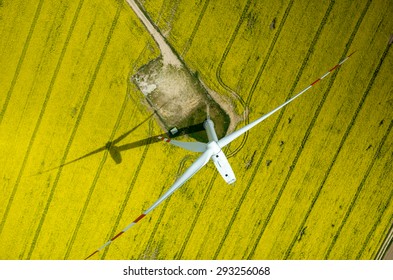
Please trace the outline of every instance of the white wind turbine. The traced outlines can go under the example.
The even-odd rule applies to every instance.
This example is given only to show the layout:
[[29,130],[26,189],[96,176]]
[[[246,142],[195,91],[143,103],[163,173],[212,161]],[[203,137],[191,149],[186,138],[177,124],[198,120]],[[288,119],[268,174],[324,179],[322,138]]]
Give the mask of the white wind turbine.
[[165,193],[149,208],[120,232],[87,257],[87,259],[105,248],[121,235],[152,211],[158,206],[168,197],[186,182],[211,160],[212,160],[220,174],[227,183],[230,184],[234,183],[236,179],[235,175],[222,149],[237,138],[264,120],[290,103],[332,72],[333,71],[344,63],[354,52],[353,52],[323,75],[297,94],[273,110],[247,125],[220,139],[217,137],[213,122],[208,115],[207,120],[205,120],[203,124],[207,134],[209,142],[208,143],[196,142],[183,142],[160,137],[160,139],[171,144],[185,149],[190,151],[202,153],[200,157],[176,180],[169,190]]

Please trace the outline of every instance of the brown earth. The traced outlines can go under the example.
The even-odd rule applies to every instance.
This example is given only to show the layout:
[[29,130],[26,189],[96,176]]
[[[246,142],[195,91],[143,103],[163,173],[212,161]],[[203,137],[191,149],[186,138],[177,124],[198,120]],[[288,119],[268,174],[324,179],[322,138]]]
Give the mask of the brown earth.
[[[195,75],[193,75],[184,67],[175,66],[170,64],[164,64],[162,58],[157,58],[141,68],[132,78],[133,81],[145,96],[151,109],[156,111],[159,121],[166,130],[170,130],[174,127],[178,128],[184,128],[201,123],[207,118],[207,105],[209,108],[209,114],[211,118],[215,123],[216,132],[219,138],[225,135],[229,127],[230,119],[228,115],[214,99],[209,94]],[[207,141],[205,132],[191,134],[192,137],[200,141]]]
[[[215,129],[219,138],[225,136],[228,130],[233,131],[238,123],[241,119],[235,112],[230,101],[223,99],[220,95],[209,89],[203,84],[195,74],[191,73],[184,63],[167,42],[160,32],[143,12],[134,0],[127,0],[128,3],[142,22],[157,44],[161,52],[161,56],[145,65],[131,78],[146,97],[149,107],[157,113],[158,119],[160,124],[164,129],[169,130],[175,127],[181,129],[201,123],[206,119],[208,106],[210,117],[215,123]],[[197,132],[189,135],[199,141],[208,141],[205,132]]]

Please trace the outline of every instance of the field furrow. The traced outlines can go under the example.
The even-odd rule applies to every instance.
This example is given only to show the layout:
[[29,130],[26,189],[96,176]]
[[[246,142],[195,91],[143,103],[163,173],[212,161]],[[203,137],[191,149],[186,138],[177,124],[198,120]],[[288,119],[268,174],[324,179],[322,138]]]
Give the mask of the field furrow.
[[[393,220],[392,154],[393,144],[392,53],[393,7],[390,0],[335,1],[181,0],[134,0],[165,40],[159,46],[127,1],[40,0],[33,3],[5,0],[0,3],[0,164],[0,259],[84,259],[131,223],[161,197],[199,155],[158,140],[166,131],[159,122],[161,114],[170,112],[171,106],[163,106],[154,110],[142,91],[145,76],[138,81],[135,75],[145,69],[146,75],[158,75],[154,81],[179,88],[182,83],[150,70],[148,64],[166,54],[165,43],[180,58],[196,83],[200,80],[231,117],[231,130],[244,125],[269,112],[311,84],[312,88],[301,97],[231,143],[223,149],[237,178],[234,184],[228,186],[218,173],[213,163],[209,163],[139,223],[90,258],[103,259],[369,259],[380,258]],[[194,141],[182,133],[175,138],[181,141]],[[331,68],[352,53],[351,57],[340,67]],[[330,69],[334,70],[321,81],[315,80]],[[159,93],[149,81],[146,85],[155,93]],[[219,121],[211,114],[217,128]],[[186,109],[178,107],[179,115]]]
[[[124,212],[124,210],[130,198],[132,192],[135,186],[135,183],[140,173],[140,171],[143,166],[149,147],[150,143],[146,143],[145,148],[144,146],[143,152],[135,172],[133,175],[131,183],[130,183],[126,194],[124,197],[124,199],[120,208],[119,215],[118,215],[110,233],[109,232],[107,240],[108,239],[112,237],[116,234],[116,232],[120,231],[119,226],[120,221]],[[109,249],[110,248],[106,248],[101,258],[104,259]],[[149,123],[149,127],[152,127],[151,123],[151,119]],[[149,136],[151,136],[151,133],[149,133]]]
[[[89,189],[89,192],[86,199],[79,217],[72,235],[71,239],[68,243],[67,251],[63,259],[68,259],[74,243],[80,227],[84,218],[93,193],[96,186],[101,173],[108,156],[109,150],[108,152],[108,148],[104,153],[100,162],[100,164],[96,172],[95,171],[95,176],[93,181]],[[128,96],[126,94],[115,125],[110,135],[109,142],[113,142],[115,135],[117,132],[127,104],[128,100]]]
[[[393,126],[393,121],[391,121],[389,126],[378,147],[374,156],[373,160],[370,164],[364,176],[338,229],[333,238],[333,240],[328,249],[325,258],[334,259],[346,259],[356,255],[357,259],[361,258],[370,259],[375,257],[374,252],[365,252],[365,246],[368,244],[371,233],[375,233],[377,224],[382,232],[381,236],[385,233],[383,229],[389,230],[390,221],[386,218],[386,223],[381,223],[381,217],[388,208],[393,194],[393,188],[381,180],[380,175],[384,178],[390,177],[389,170],[392,170],[391,166],[392,158],[388,153],[384,152],[387,147],[391,147],[391,142],[393,138],[391,135],[391,130]],[[368,195],[369,191],[367,191],[377,185],[381,189],[378,191],[384,194],[378,196]],[[359,234],[359,232],[367,231],[371,224],[374,224],[368,234]],[[374,183],[370,183],[373,179],[371,178],[379,178],[378,182]],[[362,216],[362,220],[351,217]],[[351,236],[351,242],[348,242],[348,236]],[[361,249],[358,248],[361,243],[362,245]],[[378,192],[376,190],[369,192]],[[366,205],[374,207],[365,207]],[[390,140],[390,144],[386,142]]]
[[[319,210],[315,210],[318,204],[318,200],[324,200],[329,198],[324,191],[324,189],[329,188],[329,180],[333,181],[337,178],[341,178],[342,182],[338,184],[347,188],[351,186],[358,186],[358,184],[354,183],[345,182],[342,177],[338,176],[332,172],[339,169],[338,159],[343,157],[349,160],[346,152],[341,150],[351,146],[345,142],[347,142],[350,135],[360,113],[361,112],[367,112],[367,109],[363,109],[366,99],[370,99],[368,96],[381,66],[386,55],[386,53],[381,55],[379,62],[374,71],[374,73],[361,97],[348,125],[341,139],[331,160],[328,168],[324,175],[319,187],[318,196],[314,198],[307,215],[305,216],[305,220],[309,220],[312,215],[315,221],[315,213]],[[330,212],[335,210],[337,220],[338,213],[342,213],[345,203],[336,198],[333,205],[332,202],[328,203]],[[335,230],[336,224],[332,222],[330,228],[325,226],[325,231],[328,237],[332,238],[334,234],[328,235],[327,229]],[[309,221],[307,221],[303,226],[311,231],[313,230],[309,224],[308,226]],[[371,98],[378,100],[380,100],[381,96],[375,93]],[[296,253],[296,247],[304,246],[303,240],[301,243],[298,242],[294,248]],[[343,170],[347,170],[349,165],[345,164],[346,168],[340,168]],[[326,201],[324,203],[325,213],[328,211],[326,208]],[[302,239],[310,239],[310,235],[306,236]],[[314,248],[319,250],[319,254],[321,252],[321,248],[316,248],[314,243]],[[353,173],[350,178],[357,178]],[[297,258],[292,251],[291,256]],[[323,225],[320,221],[317,225],[321,226]],[[348,190],[341,190],[348,194]],[[347,199],[352,197],[351,195],[347,195]],[[336,197],[337,191],[332,190],[335,194]],[[319,245],[326,244],[327,243],[322,243]],[[354,162],[350,164],[353,166]],[[327,237],[324,238],[326,241]],[[357,172],[361,171],[356,170]]]
[[[209,87],[223,94],[221,91],[222,89],[217,82],[215,78],[215,74],[218,62],[220,61],[228,41],[231,37],[231,34],[236,27],[236,23],[241,16],[246,2],[245,0],[239,1],[219,1],[211,2],[204,13],[203,19],[199,25],[199,31],[193,36],[193,43],[184,57],[183,57],[188,66],[194,71],[198,71],[203,81],[207,83]],[[223,26],[226,32],[223,32]],[[216,11],[219,11],[218,15]]]
[[[276,120],[273,128],[263,149],[263,153],[259,158],[254,169],[255,170],[253,174],[249,180],[248,186],[245,190],[241,198],[238,203],[235,211],[232,216],[231,222],[228,224],[226,232],[223,237],[222,245],[231,229],[234,222],[237,217],[239,210],[244,202],[245,198],[248,194],[251,184],[254,180],[257,171],[265,158],[264,156],[272,143],[273,139],[285,112],[286,108],[283,108],[280,112]],[[314,36],[307,53],[304,59],[290,90],[288,95],[286,99],[294,95],[295,88],[296,88],[310,57],[313,53],[314,47],[325,25],[328,18],[333,7],[334,1],[331,1],[328,7]],[[259,237],[262,236],[265,229],[270,221],[271,216],[272,216],[279,201],[285,189],[285,185],[278,190],[273,203],[268,213],[264,223],[260,231],[262,232],[257,236]],[[257,243],[252,247],[248,258],[253,258],[255,249],[258,243],[258,238]],[[221,247],[219,247],[216,253],[216,257],[220,253]]]
[[61,166],[58,171],[48,197],[39,222],[34,234],[34,236],[28,253],[26,258],[30,259],[33,252],[36,244],[41,232],[41,230],[47,214],[51,205],[52,200],[55,193],[58,182],[61,175],[62,170],[62,166],[65,162],[74,139],[80,123],[84,114],[84,111],[89,100],[90,95],[94,86],[97,76],[109,45],[115,27],[118,19],[120,15],[121,7],[119,4],[119,7],[111,26],[105,42],[100,55],[95,69],[83,100],[81,104],[77,118],[68,141],[62,158],[60,164]]
[[[250,79],[248,82],[251,83],[251,87],[248,93],[244,106],[250,107],[250,102],[257,86],[260,80],[261,76],[265,69],[266,65],[269,60],[276,43],[280,35],[289,13],[293,4],[293,1],[290,1],[286,7],[283,17],[281,18],[279,26],[270,44],[266,54],[265,53],[264,59],[252,83]],[[241,73],[243,74],[238,78],[237,87],[239,90],[245,88],[241,84],[242,79],[248,79],[254,75],[247,73],[247,66],[243,66]],[[248,138],[248,133],[246,133],[242,139],[242,142],[227,156],[233,156],[242,149],[244,145]],[[261,52],[258,48],[253,55],[257,57],[247,56],[247,62],[254,58],[256,61],[260,59]],[[245,124],[250,123],[249,114],[247,114],[245,118]],[[240,44],[243,48],[248,40],[241,40]],[[237,56],[237,52],[235,52],[236,61],[241,61]],[[257,34],[256,38],[251,41],[256,41],[260,34]],[[229,64],[233,67],[234,61]],[[263,45],[262,43],[257,45]],[[266,39],[262,42],[267,41]],[[238,66],[240,69],[242,67]],[[247,84],[247,82],[244,83]]]
[[[295,167],[297,164],[312,130],[315,124],[328,95],[330,92],[338,72],[332,73],[332,78],[330,79],[328,87],[325,91],[316,111],[306,132],[301,142],[301,145],[297,151],[296,155],[291,165],[291,166]],[[343,53],[340,59],[344,59],[345,55],[347,55],[353,42],[354,38],[358,31],[359,27],[362,22],[365,15],[366,14],[371,3],[371,1],[368,1],[361,14],[350,36]],[[293,236],[292,242],[290,244],[283,258],[287,258],[289,253],[303,231],[304,225],[306,218],[305,218],[298,228],[297,232]],[[285,186],[288,182],[295,168],[292,168],[287,174],[284,183]],[[318,198],[321,189],[318,189],[313,199],[314,202]],[[309,215],[308,211],[305,217]],[[311,211],[311,209],[308,210]]]
[[[198,208],[198,210],[194,217],[192,221],[193,222],[189,224],[189,229],[182,245],[177,256],[175,257],[178,259],[182,259],[183,257],[184,252],[186,249],[196,224],[200,218],[201,213],[213,187],[218,174],[216,172],[211,178],[208,185],[205,193],[201,203]],[[190,252],[193,253],[195,252]]]
[[[23,48],[19,57],[13,76],[10,86],[4,100],[0,100],[3,102],[2,108],[0,112],[0,125],[1,125],[5,113],[7,109],[17,81],[30,43],[32,37],[39,17],[41,12],[41,10],[44,0],[40,0],[36,8],[34,16],[32,21],[25,41],[23,45]],[[9,56],[2,57],[2,60],[9,59],[11,58]],[[15,46],[12,46],[12,51],[15,54]],[[19,2],[13,1],[16,5]],[[19,17],[24,17],[24,15],[19,15]],[[8,32],[11,34],[16,34],[13,32]],[[13,73],[10,70],[9,73]],[[17,16],[13,18],[18,18]],[[7,49],[11,50],[11,48]]]
[[205,14],[207,8],[210,2],[210,0],[205,0],[201,11],[200,12],[198,16],[198,18],[192,30],[192,32],[190,36],[187,40],[183,49],[180,54],[183,58],[185,56],[192,44],[195,36],[197,32],[203,18]]
[[377,159],[380,155],[381,150],[385,143],[387,138],[390,134],[393,122],[391,122],[391,123],[382,139],[381,140],[375,153],[365,173],[363,178],[356,191],[350,203],[341,223],[333,237],[324,257],[327,260],[330,256],[331,252],[335,246],[336,244],[337,239],[340,235],[344,226],[345,226],[347,222],[349,217],[352,213],[356,204],[358,199],[361,192],[364,187],[365,183],[369,176],[372,168],[373,168],[375,163]]
[[[18,172],[17,177],[13,186],[5,208],[0,229],[0,232],[2,232],[6,222],[15,198],[19,189],[20,183],[25,172],[25,169],[29,159],[32,149],[34,143],[44,115],[47,107],[48,102],[52,93],[52,88],[58,74],[70,35],[72,34],[73,27],[74,21],[71,25],[70,30],[65,40],[64,46],[61,51],[60,56],[52,77],[49,84],[48,89],[45,95],[42,95],[44,101],[41,106],[37,120],[34,126],[33,125],[34,129],[29,140],[26,151],[23,158],[21,166],[19,168],[15,168],[14,172]],[[54,24],[50,30],[48,35],[49,39],[45,40],[45,50],[54,50],[50,46],[55,41],[60,39],[55,36],[53,37],[50,36],[53,32],[59,25]],[[38,112],[34,107],[38,105],[33,104],[31,105],[26,100],[26,106],[24,110],[24,114],[27,115],[28,106],[32,106],[31,110],[35,110],[32,112]],[[45,65],[43,61],[39,61],[40,65],[36,67],[42,71],[46,71],[50,72],[50,70],[41,65]],[[57,17],[58,23],[63,20],[61,11],[68,8],[67,6],[58,7],[61,18]],[[33,87],[30,94],[26,97],[31,97],[35,89],[33,82]],[[22,82],[24,87],[27,84]],[[22,132],[27,133],[28,129]],[[14,113],[12,117],[17,117]],[[22,145],[18,146],[21,150]],[[35,54],[30,54],[31,56],[35,56]],[[38,71],[37,75],[40,73]],[[3,130],[3,132],[7,132]]]

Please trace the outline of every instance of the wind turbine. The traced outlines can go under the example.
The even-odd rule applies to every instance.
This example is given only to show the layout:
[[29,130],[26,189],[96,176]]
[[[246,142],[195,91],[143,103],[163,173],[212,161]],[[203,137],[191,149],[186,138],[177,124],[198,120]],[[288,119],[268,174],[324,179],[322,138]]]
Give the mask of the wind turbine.
[[88,259],[112,243],[116,239],[157,207],[174,192],[186,182],[211,160],[212,160],[218,171],[227,184],[233,184],[236,180],[235,175],[222,149],[240,136],[258,124],[296,99],[320,81],[326,77],[333,71],[339,67],[352,56],[353,52],[323,75],[297,94],[273,110],[245,126],[222,138],[218,139],[214,126],[214,122],[210,119],[208,111],[207,114],[207,118],[203,124],[208,137],[208,143],[196,142],[184,142],[158,136],[163,141],[184,149],[194,152],[201,153],[200,157],[177,179],[167,192],[162,195],[158,200],[132,222],[125,227],[125,228],[104,244],[86,258]]

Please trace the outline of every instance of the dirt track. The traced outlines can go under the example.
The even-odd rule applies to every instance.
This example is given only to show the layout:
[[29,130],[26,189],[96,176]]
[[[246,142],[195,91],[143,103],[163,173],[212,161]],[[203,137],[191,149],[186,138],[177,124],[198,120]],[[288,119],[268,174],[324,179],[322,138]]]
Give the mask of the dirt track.
[[182,63],[166,42],[162,35],[158,31],[149,20],[142,11],[139,7],[134,0],[127,0],[128,3],[133,10],[145,26],[150,34],[152,35],[154,39],[157,43],[161,51],[163,59],[164,65],[170,64],[175,66],[182,67],[183,65]]
[[[197,77],[193,77],[191,73],[186,66],[172,49],[159,31],[148,18],[134,0],[127,0],[127,2],[142,22],[157,44],[161,52],[162,58],[155,61],[159,63],[163,62],[161,67],[152,67],[148,64],[158,64],[153,61],[141,68],[133,78],[134,81],[147,98],[153,108],[160,116],[160,121],[166,130],[174,126],[179,127],[194,125],[198,122],[202,121],[206,118],[205,113],[206,104],[209,104],[210,108],[211,117],[216,123],[217,136],[222,137],[228,132],[235,130],[237,123],[242,120],[235,112],[233,107],[228,100],[224,100],[221,96],[204,85]],[[150,68],[147,72],[144,68]]]

